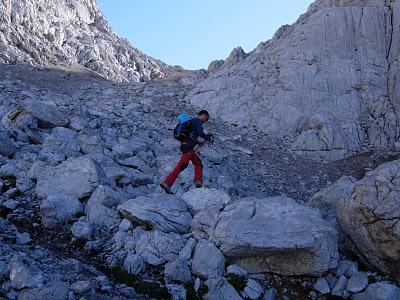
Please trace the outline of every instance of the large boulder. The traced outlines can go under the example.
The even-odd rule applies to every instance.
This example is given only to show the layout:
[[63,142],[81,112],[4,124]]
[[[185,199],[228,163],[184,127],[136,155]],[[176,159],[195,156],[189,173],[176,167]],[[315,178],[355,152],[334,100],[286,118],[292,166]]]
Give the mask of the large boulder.
[[342,178],[315,194],[312,197],[308,202],[308,205],[319,209],[324,218],[331,219],[336,218],[336,213],[339,202],[343,199],[350,197],[352,191],[356,180],[355,178],[348,176],[343,176]]
[[340,224],[345,232],[355,244],[361,257],[365,258],[371,264],[386,274],[393,276],[400,280],[400,180],[400,160],[387,163],[380,166],[375,170],[369,173],[361,180],[356,183],[351,196],[341,202],[339,206],[338,217]]
[[187,192],[182,195],[182,199],[186,202],[191,212],[195,214],[203,210],[208,207],[213,206],[217,209],[221,209],[231,201],[230,196],[225,193],[221,191],[204,188],[197,189],[193,189]]
[[75,216],[79,214],[83,211],[82,205],[76,197],[69,195],[60,194],[56,194],[48,197],[47,199],[43,200],[40,206],[40,213],[42,217],[42,221],[43,225],[47,228],[54,228],[60,225],[64,224]]
[[63,194],[68,194],[76,197],[80,199],[90,196],[96,187],[101,184],[107,184],[108,182],[107,178],[102,169],[91,159],[85,156],[75,158],[71,158],[59,165],[54,167],[43,168],[38,177],[36,188],[36,195],[40,198],[46,198],[51,195],[62,193]]
[[38,125],[45,128],[52,127],[64,127],[69,124],[69,120],[60,111],[54,103],[49,101],[42,101],[26,100],[23,105],[24,110],[28,112],[33,115],[38,122]]
[[229,204],[219,216],[215,224],[215,228],[210,233],[211,239],[221,250],[227,256],[250,272],[272,272],[285,275],[318,275],[337,266],[338,257],[337,232],[323,219],[318,211],[299,204],[289,198],[282,196],[272,198],[262,199],[247,199]]
[[142,196],[125,202],[118,206],[118,210],[122,215],[124,217],[139,225],[144,225],[150,228],[158,229],[164,232],[186,233],[189,231],[192,219],[190,213],[188,212],[186,203],[180,199],[174,196],[166,196],[159,196],[155,197],[147,196],[146,197]]

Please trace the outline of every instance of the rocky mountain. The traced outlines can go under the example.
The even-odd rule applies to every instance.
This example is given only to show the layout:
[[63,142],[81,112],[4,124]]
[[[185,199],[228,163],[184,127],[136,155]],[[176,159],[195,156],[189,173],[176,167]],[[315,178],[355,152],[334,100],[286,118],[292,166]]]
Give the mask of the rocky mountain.
[[128,41],[117,36],[104,17],[98,7],[95,0],[64,0],[60,1],[40,0],[23,1],[19,0],[1,0],[0,5],[0,62],[11,63],[26,63],[38,66],[56,66],[79,67],[91,70],[106,78],[116,81],[145,81],[163,79],[176,72],[180,68],[173,68],[160,61],[149,57],[130,45]]
[[[205,81],[202,71],[169,73],[169,67],[142,54],[121,41],[106,24],[93,1],[3,1],[2,12],[3,61],[0,65],[0,299],[32,300],[101,299],[268,299],[309,299],[400,300],[399,246],[400,242],[400,150],[385,148],[397,142],[397,60],[398,1],[318,1],[292,26],[284,26],[274,38],[248,54],[237,47],[228,59],[211,63]],[[192,165],[182,173],[173,187],[174,195],[166,195],[158,185],[179,160],[180,151],[172,133],[178,113],[185,112],[194,115],[198,108],[192,104],[205,106],[222,119],[214,117],[204,127],[215,135],[215,143],[199,150],[205,176],[202,188],[195,188]],[[53,35],[49,39],[39,33],[38,28]],[[358,153],[374,145],[370,152]],[[314,158],[333,160],[320,162]],[[334,160],[352,154],[349,158]]]
[[318,0],[310,6],[309,10],[292,25],[286,25],[279,29],[271,40],[260,44],[257,48],[247,54],[240,48],[235,49],[225,61],[217,61],[210,64],[207,79],[201,82],[192,90],[187,99],[193,104],[202,107],[207,107],[217,116],[233,124],[250,127],[254,126],[264,132],[277,138],[288,138],[291,142],[293,151],[318,158],[329,159],[337,159],[372,147],[381,148],[394,146],[399,138],[399,86],[400,5],[399,1],[390,1],[378,0],[366,1]]

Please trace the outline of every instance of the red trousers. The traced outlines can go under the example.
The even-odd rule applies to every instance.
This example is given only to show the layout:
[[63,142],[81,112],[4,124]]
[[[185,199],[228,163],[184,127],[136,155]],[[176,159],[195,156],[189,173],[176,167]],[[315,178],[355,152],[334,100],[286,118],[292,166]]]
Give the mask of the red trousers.
[[202,171],[203,167],[200,159],[195,152],[196,151],[191,150],[191,151],[182,154],[180,159],[177,165],[167,177],[164,181],[167,185],[171,187],[174,183],[181,172],[187,168],[190,161],[193,163],[195,170],[195,181],[202,181]]

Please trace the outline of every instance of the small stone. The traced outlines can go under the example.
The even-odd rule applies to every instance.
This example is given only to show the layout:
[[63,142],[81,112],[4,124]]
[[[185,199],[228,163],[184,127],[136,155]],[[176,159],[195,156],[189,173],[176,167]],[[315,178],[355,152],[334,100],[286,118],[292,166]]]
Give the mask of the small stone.
[[231,265],[227,267],[227,274],[234,274],[240,276],[246,277],[248,273],[245,269],[242,268],[237,265]]
[[91,238],[92,232],[91,226],[85,221],[81,220],[79,220],[72,225],[71,230],[73,236],[78,239],[82,239],[87,240]]
[[342,276],[340,276],[335,286],[332,291],[332,295],[338,296],[342,296],[343,293],[346,287],[347,279],[343,274]]
[[144,262],[142,257],[140,255],[134,254],[128,254],[128,255],[125,259],[123,266],[126,271],[131,274],[136,275],[140,274],[143,270],[145,266],[144,267]]
[[352,293],[358,293],[362,291],[367,287],[368,283],[368,278],[366,274],[362,272],[359,272],[355,274],[348,280],[346,287],[346,290]]
[[254,300],[260,298],[263,292],[263,289],[261,285],[256,281],[252,279],[249,279],[243,292],[246,298],[249,298]]
[[187,282],[191,280],[192,278],[190,270],[187,261],[178,258],[178,259],[170,263],[166,264],[164,272],[167,282],[175,281],[182,282]]
[[321,294],[326,294],[330,293],[331,290],[328,283],[325,278],[319,278],[314,285],[314,290],[318,291]]
[[122,232],[127,232],[128,230],[132,228],[132,226],[131,222],[127,219],[123,219],[120,223],[119,226],[119,230],[124,231]]
[[25,232],[21,234],[17,234],[16,237],[16,243],[19,245],[23,245],[27,244],[31,241],[31,237],[30,237],[29,233]]
[[87,293],[91,290],[92,286],[90,281],[78,281],[76,282],[69,287],[74,291],[75,294],[82,295]]

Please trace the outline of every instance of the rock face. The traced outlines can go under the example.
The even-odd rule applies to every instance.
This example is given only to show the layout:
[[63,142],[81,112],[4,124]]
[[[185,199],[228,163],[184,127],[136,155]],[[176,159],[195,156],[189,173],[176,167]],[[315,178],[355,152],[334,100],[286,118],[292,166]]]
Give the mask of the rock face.
[[45,0],[13,1],[7,0],[0,3],[1,14],[0,19],[0,62],[11,63],[24,62],[40,66],[62,65],[67,66],[77,66],[89,69],[109,79],[117,81],[146,81],[164,78],[173,71],[173,68],[140,52],[129,44],[126,40],[119,38],[109,26],[98,8],[95,0],[86,0],[82,1],[68,0],[56,1]]
[[360,150],[367,145],[378,147],[391,146],[399,137],[399,102],[400,88],[398,72],[400,8],[399,1],[335,1],[318,0],[310,8],[294,25],[282,27],[275,35],[273,39],[262,43],[246,56],[236,48],[222,66],[213,64],[207,79],[199,83],[188,95],[188,100],[195,105],[207,108],[214,115],[234,124],[245,126],[255,126],[267,133],[279,138],[288,136],[292,137],[292,150],[297,153],[310,155],[316,158],[337,159]]
[[374,266],[386,273],[400,279],[400,259],[398,254],[400,253],[400,196],[399,192],[400,186],[400,161],[394,161],[380,166],[375,170],[369,173],[361,180],[356,183],[351,196],[340,203],[339,207],[338,218],[343,229],[356,245],[359,252],[365,258]]
[[221,250],[227,256],[233,259],[238,264],[251,272],[272,272],[287,275],[307,274],[312,275],[320,274],[332,268],[336,267],[338,258],[337,239],[337,232],[328,225],[317,211],[305,207],[286,197],[282,196],[260,200],[249,199],[233,203],[225,207],[224,211],[218,217],[214,230],[210,233],[211,239]]

